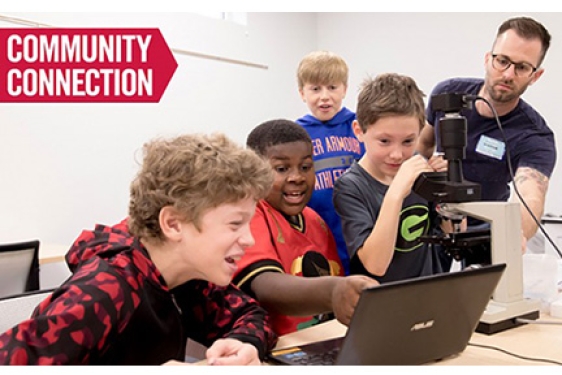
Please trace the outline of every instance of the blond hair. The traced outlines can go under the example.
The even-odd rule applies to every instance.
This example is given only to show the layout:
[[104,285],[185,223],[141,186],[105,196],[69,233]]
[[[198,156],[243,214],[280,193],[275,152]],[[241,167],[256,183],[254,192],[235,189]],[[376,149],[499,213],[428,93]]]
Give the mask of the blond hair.
[[346,87],[348,82],[348,67],[344,59],[332,52],[328,51],[314,51],[304,57],[299,64],[297,71],[298,88],[301,89],[307,84],[323,85],[343,83]]

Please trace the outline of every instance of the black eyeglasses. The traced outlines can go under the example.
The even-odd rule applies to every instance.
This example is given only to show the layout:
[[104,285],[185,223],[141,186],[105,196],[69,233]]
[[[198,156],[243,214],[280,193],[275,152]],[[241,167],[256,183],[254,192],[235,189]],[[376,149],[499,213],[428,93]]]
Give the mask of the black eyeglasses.
[[504,55],[498,54],[492,54],[492,66],[497,70],[501,72],[505,71],[512,65],[514,66],[515,74],[520,77],[529,77],[536,72],[538,68],[526,62],[514,62],[508,57]]

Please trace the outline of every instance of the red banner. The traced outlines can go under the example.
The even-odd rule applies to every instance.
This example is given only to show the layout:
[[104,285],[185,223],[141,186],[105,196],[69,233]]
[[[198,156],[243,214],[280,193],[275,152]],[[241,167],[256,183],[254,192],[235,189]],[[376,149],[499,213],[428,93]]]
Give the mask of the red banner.
[[155,28],[136,29],[48,28],[0,28],[0,102],[25,103],[155,103],[159,102],[178,65],[173,55],[159,30]]

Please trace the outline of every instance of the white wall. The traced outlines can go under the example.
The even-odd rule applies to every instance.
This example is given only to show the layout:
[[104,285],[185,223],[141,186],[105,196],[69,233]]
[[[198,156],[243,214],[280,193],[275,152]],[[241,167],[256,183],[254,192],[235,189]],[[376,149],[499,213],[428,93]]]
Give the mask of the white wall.
[[[121,14],[67,13],[0,13],[4,16],[12,16],[58,27],[159,27],[168,45],[175,49],[188,50],[266,65],[268,70],[175,54],[179,66],[159,104],[0,104],[0,243],[35,238],[50,244],[70,244],[83,229],[91,229],[95,223],[112,224],[126,216],[130,182],[137,170],[135,155],[145,141],[157,136],[175,135],[180,133],[222,131],[243,144],[250,130],[260,122],[277,117],[296,118],[304,113],[305,107],[297,94],[295,71],[299,59],[316,46],[316,16],[312,13],[251,13],[245,26],[186,13]],[[0,27],[19,27],[2,21]]]
[[562,161],[562,124],[560,113],[560,87],[562,80],[562,13],[318,13],[318,47],[340,53],[346,60],[350,68],[350,84],[345,104],[355,111],[358,88],[364,78],[384,72],[393,71],[412,76],[428,96],[436,83],[448,77],[465,76],[484,77],[484,54],[491,49],[499,25],[509,17],[521,15],[531,16],[545,25],[552,36],[551,46],[543,65],[546,73],[522,96],[542,114],[555,134],[559,155],[549,188],[545,211],[562,215]]

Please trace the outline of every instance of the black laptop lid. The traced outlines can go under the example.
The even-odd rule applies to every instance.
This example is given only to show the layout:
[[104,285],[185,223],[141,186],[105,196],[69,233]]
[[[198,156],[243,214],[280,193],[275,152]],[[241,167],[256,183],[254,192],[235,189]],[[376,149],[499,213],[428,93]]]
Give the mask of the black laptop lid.
[[336,364],[363,365],[412,365],[425,363],[460,353],[465,349],[498,283],[505,268],[505,264],[497,264],[469,270],[441,274],[384,284],[364,291],[357,306],[341,350]]
[[353,316],[345,338],[334,339],[273,351],[269,357],[276,362],[287,364],[316,364],[325,363],[326,357],[334,347],[338,349],[337,358],[328,363],[342,365],[417,365],[445,358],[462,352],[466,347],[507,265],[499,264],[485,266],[481,268],[429,276],[383,284],[363,291]]

